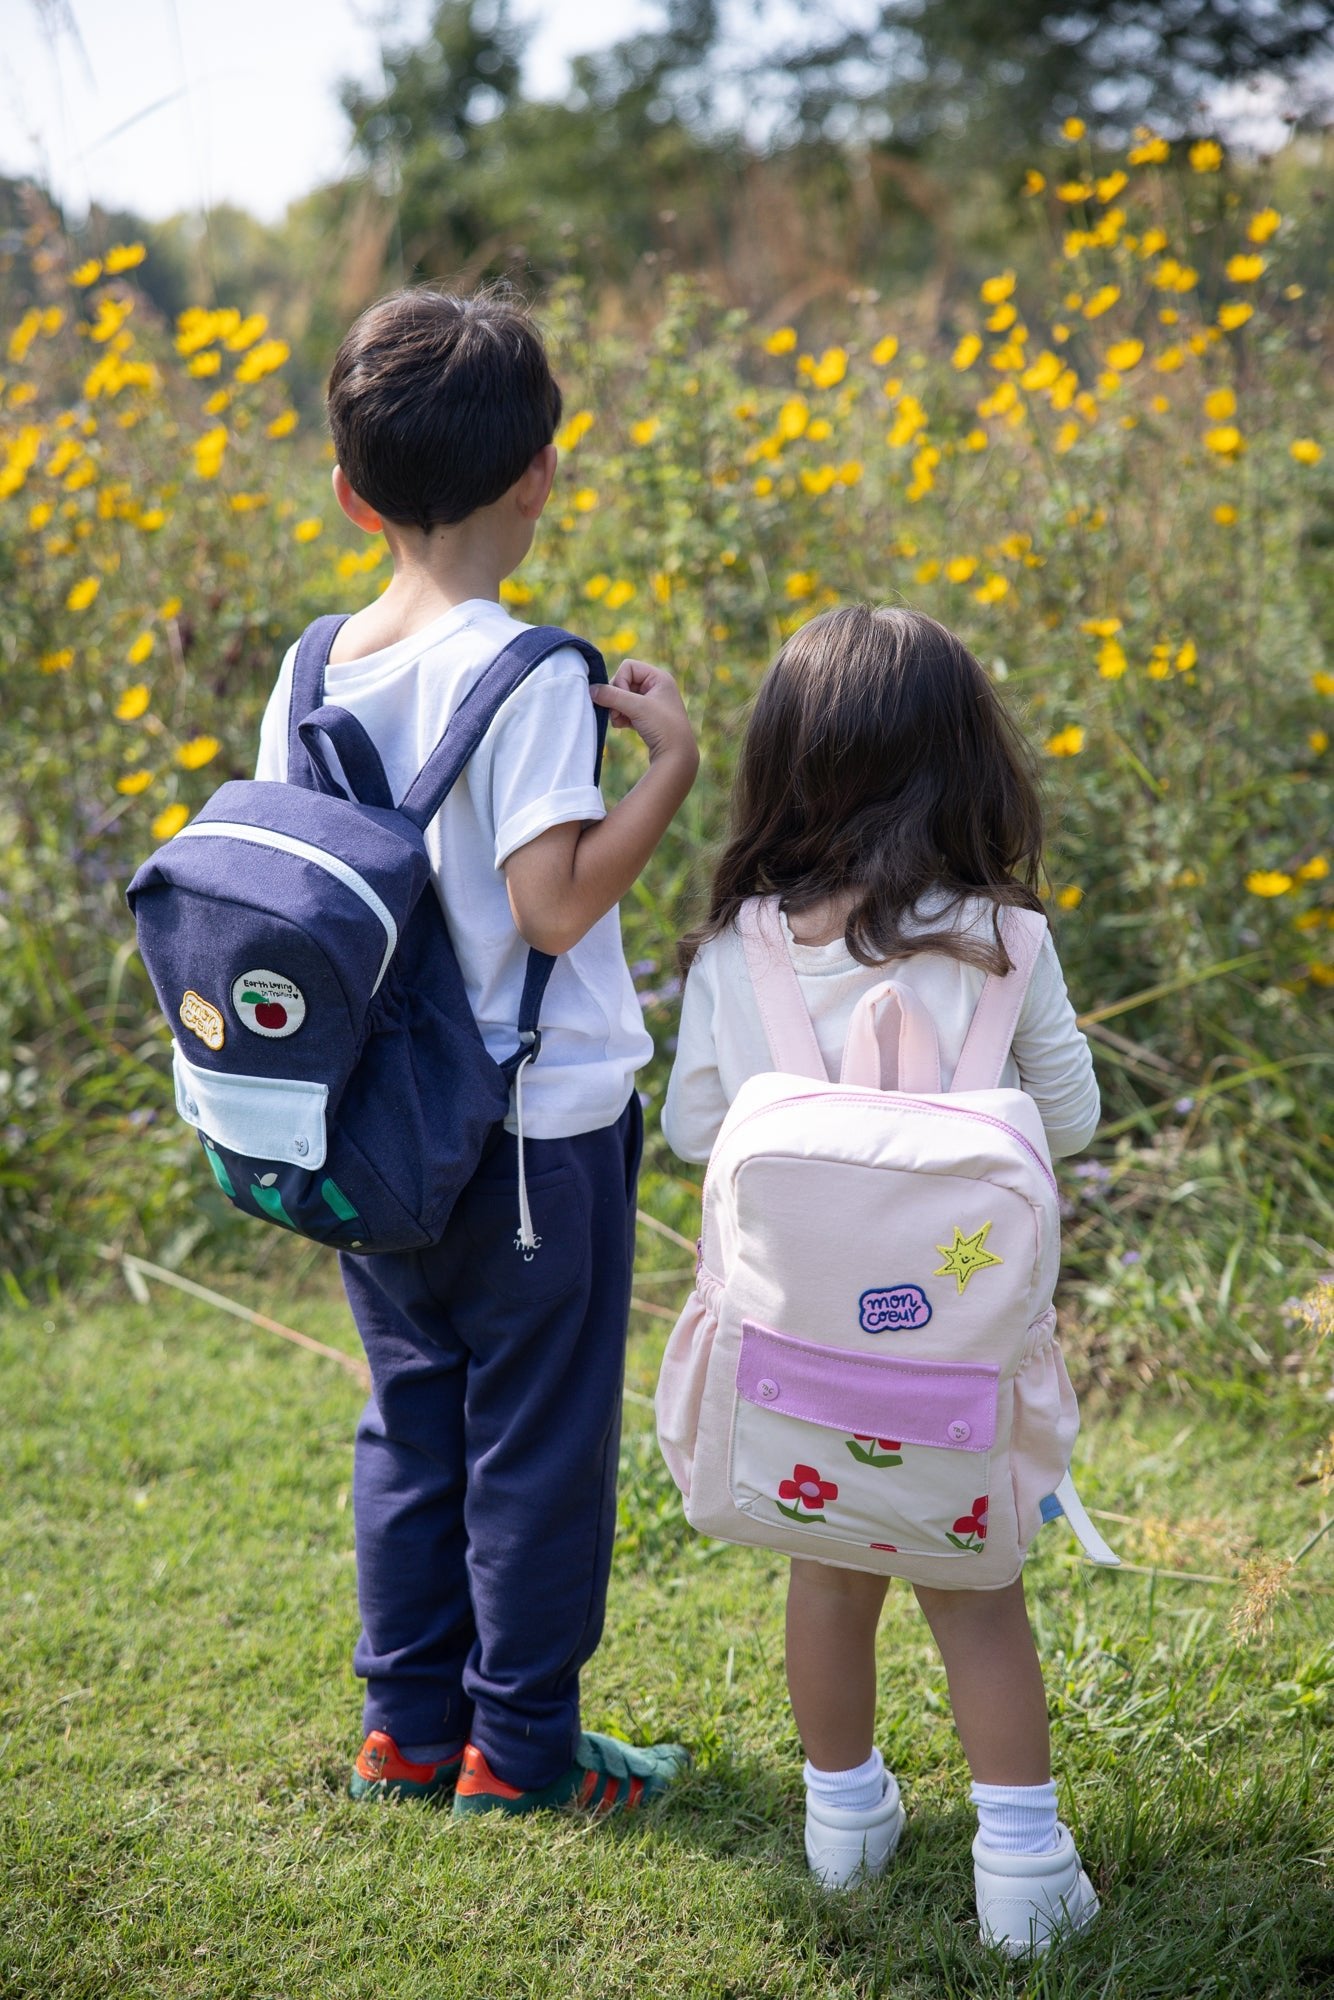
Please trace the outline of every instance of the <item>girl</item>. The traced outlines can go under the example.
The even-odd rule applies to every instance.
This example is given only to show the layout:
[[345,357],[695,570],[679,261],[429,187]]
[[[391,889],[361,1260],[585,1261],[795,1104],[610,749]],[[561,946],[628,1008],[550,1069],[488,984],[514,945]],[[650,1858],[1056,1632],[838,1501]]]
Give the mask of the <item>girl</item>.
[[[1001,905],[1037,910],[1043,824],[1028,750],[975,658],[939,623],[904,610],[851,607],[823,614],[790,637],[761,686],[740,753],[730,834],[715,873],[707,918],[681,947],[688,978],[662,1128],[678,1156],[706,1161],[730,1103],[746,1080],[773,1067],[735,920],[747,898],[779,895],[792,963],[831,1079],[837,1078],[849,1020],[859,997],[888,977],[914,989],[939,1035],[942,1088],[948,1088],[986,972],[1009,969],[997,922]],[[1020,1580],[996,1590],[914,1588],[947,1670],[952,1709],[972,1774],[980,1827],[973,1851],[982,1935],[1013,1953],[1043,1948],[1061,1925],[1082,1929],[1099,1907],[1068,1831],[1057,1819],[1043,1684]],[[813,1873],[832,1888],[884,1871],[904,1826],[898,1787],[874,1745],[875,1637],[887,1579],[794,1557],[787,1604],[787,1683],[806,1758],[806,1850]],[[1054,1157],[1085,1147],[1099,1122],[1098,1088],[1048,934],[1020,1014],[1002,1081],[1034,1099]]]

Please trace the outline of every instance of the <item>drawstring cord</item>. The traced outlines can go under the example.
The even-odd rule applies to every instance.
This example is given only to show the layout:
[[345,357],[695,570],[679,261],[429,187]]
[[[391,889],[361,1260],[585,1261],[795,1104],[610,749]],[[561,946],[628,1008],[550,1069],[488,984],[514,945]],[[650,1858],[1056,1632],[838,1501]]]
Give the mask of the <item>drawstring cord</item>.
[[525,1261],[530,1261],[541,1246],[541,1238],[534,1233],[526,1185],[522,1091],[523,1070],[534,1058],[536,1037],[529,1034],[526,1038],[529,1044],[514,1073],[514,1091],[517,1143],[519,1228],[515,1241],[515,1248],[522,1252]]

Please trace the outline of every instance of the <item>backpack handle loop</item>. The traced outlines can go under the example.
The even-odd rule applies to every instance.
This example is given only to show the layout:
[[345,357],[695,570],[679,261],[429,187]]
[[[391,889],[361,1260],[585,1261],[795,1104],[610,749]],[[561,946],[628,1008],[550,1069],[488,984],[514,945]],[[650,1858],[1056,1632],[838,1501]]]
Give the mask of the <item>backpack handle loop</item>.
[[854,1010],[846,1038],[840,1082],[871,1088],[937,1095],[941,1089],[940,1053],[935,1027],[922,1001],[907,985],[887,980],[864,994]]
[[[392,810],[394,801],[378,750],[362,724],[351,712],[328,703],[302,719],[296,733],[308,759],[318,790],[334,797],[347,797],[350,786],[352,797],[361,804]],[[329,761],[326,744],[331,745],[346,782],[339,782]]]

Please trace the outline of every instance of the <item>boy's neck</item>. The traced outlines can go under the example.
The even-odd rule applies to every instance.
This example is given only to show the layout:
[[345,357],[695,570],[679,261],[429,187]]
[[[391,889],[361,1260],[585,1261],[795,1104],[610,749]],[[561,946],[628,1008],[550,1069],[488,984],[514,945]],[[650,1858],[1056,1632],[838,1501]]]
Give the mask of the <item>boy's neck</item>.
[[511,537],[492,532],[496,524],[474,516],[452,528],[437,528],[429,534],[387,525],[386,536],[394,566],[392,580],[377,599],[349,618],[338,634],[330,658],[335,662],[359,658],[414,636],[463,603],[479,599],[498,602],[500,584],[525,551],[514,551]]

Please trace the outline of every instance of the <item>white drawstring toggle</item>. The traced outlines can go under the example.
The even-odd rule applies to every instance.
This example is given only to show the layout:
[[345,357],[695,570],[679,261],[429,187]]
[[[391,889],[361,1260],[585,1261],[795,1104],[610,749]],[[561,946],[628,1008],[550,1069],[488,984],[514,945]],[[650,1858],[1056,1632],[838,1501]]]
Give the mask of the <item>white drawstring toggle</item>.
[[533,1060],[534,1050],[530,1047],[515,1069],[514,1084],[518,1170],[519,1227],[514,1246],[523,1256],[525,1262],[530,1262],[541,1247],[542,1239],[534,1233],[528,1198],[525,1173],[522,1091],[522,1077],[524,1068]]

